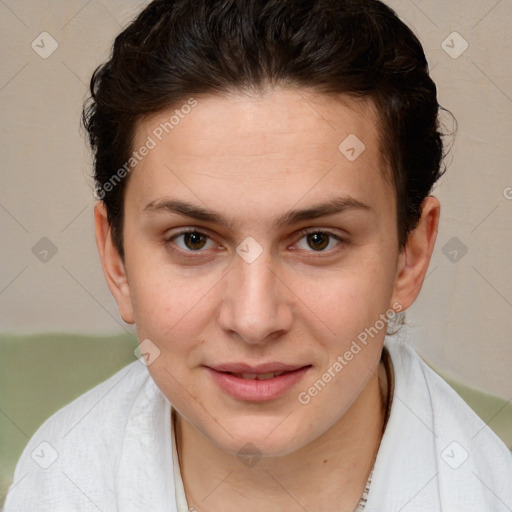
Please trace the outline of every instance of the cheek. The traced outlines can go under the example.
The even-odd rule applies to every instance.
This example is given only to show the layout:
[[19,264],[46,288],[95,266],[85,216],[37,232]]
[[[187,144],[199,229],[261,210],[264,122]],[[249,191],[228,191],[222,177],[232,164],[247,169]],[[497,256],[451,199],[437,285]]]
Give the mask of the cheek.
[[163,271],[156,276],[148,269],[133,280],[132,293],[134,304],[137,335],[139,341],[148,340],[157,347],[158,356],[147,368],[158,386],[171,401],[178,403],[185,397],[191,398],[184,389],[189,387],[186,383],[190,379],[188,358],[202,342],[199,334],[203,328],[202,323],[206,314],[203,304],[189,281],[187,286],[179,282],[170,286],[170,281],[163,277]]
[[190,320],[199,308],[200,298],[193,280],[191,279],[186,282],[179,278],[173,278],[165,267],[153,266],[149,258],[144,261],[139,261],[137,266],[132,268],[132,272],[130,276],[130,291],[139,337],[150,338],[165,350],[170,341],[181,333],[183,341],[189,338],[184,335],[184,330],[191,324]]
[[210,331],[209,327],[216,315],[216,305],[219,300],[218,293],[223,281],[214,273],[201,276],[182,275],[178,272],[173,272],[171,266],[153,266],[148,257],[132,275],[130,287],[137,331],[137,336],[140,341],[148,339],[158,347],[161,355],[149,369],[159,371],[166,368],[180,375],[194,365],[194,356],[205,338],[203,333]]
[[337,334],[355,336],[357,330],[363,329],[369,325],[374,323],[377,317],[387,311],[392,292],[392,278],[382,261],[375,261],[370,264],[362,264],[348,269],[344,269],[339,276],[326,280],[323,288],[318,286],[318,283],[310,283],[305,294],[307,305],[323,319],[325,318],[325,323]]

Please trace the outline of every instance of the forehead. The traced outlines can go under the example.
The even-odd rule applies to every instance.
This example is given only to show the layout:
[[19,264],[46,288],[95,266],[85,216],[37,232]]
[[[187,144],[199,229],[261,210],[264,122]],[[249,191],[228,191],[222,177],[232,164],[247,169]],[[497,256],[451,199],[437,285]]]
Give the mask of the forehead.
[[243,201],[264,204],[275,209],[281,200],[286,204],[304,199],[317,202],[335,187],[340,195],[350,196],[362,202],[384,202],[389,206],[389,194],[393,192],[385,178],[386,172],[381,155],[376,109],[371,101],[323,95],[302,89],[273,89],[261,94],[239,92],[195,97],[192,109],[184,106],[193,104],[188,99],[139,122],[136,129],[133,149],[141,148],[151,139],[151,148],[137,166],[130,177],[128,189],[137,190],[137,195],[129,194],[141,211],[148,202],[166,195],[183,194],[196,203],[199,197],[210,197],[216,191],[220,198],[235,194]]
[[277,88],[258,93],[236,91],[220,94],[195,96],[196,107],[190,108],[191,100],[186,98],[171,107],[140,121],[137,126],[135,137],[140,138],[153,133],[159,141],[172,133],[181,137],[181,152],[192,154],[206,149],[209,141],[213,150],[233,149],[232,157],[250,157],[252,153],[281,153],[290,144],[300,151],[295,145],[299,136],[310,141],[306,149],[321,144],[331,147],[351,134],[358,134],[369,146],[379,141],[375,103],[369,98],[354,98],[342,95],[327,95],[314,92],[308,89]]

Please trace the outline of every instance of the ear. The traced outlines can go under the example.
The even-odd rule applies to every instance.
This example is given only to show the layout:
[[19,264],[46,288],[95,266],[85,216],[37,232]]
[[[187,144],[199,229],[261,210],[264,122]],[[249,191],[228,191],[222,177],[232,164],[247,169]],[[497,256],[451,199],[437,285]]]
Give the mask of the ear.
[[415,230],[411,232],[404,248],[399,256],[392,303],[398,302],[402,306],[402,310],[406,310],[413,304],[420,292],[432,256],[438,230],[440,211],[440,204],[437,198],[429,196],[423,200],[421,218]]
[[111,228],[108,220],[105,206],[102,201],[98,201],[95,205],[94,210],[94,217],[96,242],[100,256],[103,269],[107,284],[118,305],[120,313],[124,321],[130,324],[135,323],[128,280],[124,264],[120,255],[112,240]]

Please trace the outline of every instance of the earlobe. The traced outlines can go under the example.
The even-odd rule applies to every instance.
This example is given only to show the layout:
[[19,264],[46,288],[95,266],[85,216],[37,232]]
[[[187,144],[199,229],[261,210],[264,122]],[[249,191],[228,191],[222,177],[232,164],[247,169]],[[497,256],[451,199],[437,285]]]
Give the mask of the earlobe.
[[402,310],[409,308],[414,302],[419,294],[425,278],[434,248],[438,230],[440,211],[440,204],[436,197],[429,196],[423,201],[421,218],[416,228],[409,236],[407,243],[399,256],[393,298],[391,303],[398,302],[402,305]]
[[95,206],[94,211],[95,232],[96,242],[100,257],[106,281],[108,286],[118,305],[120,313],[124,321],[130,324],[135,322],[131,300],[129,284],[124,263],[119,253],[112,240],[111,229],[107,216],[105,205],[102,201],[98,201]]

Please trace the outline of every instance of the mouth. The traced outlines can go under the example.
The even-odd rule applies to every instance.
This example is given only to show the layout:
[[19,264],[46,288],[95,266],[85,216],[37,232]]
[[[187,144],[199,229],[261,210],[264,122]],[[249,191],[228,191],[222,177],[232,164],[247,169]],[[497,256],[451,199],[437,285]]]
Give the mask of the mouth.
[[215,368],[205,367],[220,390],[238,400],[257,402],[261,402],[275,399],[283,395],[290,390],[302,379],[313,365],[299,366],[287,366],[288,369],[284,369],[282,364],[280,369],[269,371],[267,367],[264,371],[256,371],[252,368],[253,371],[230,371],[234,369],[239,370],[245,370],[245,368],[235,368],[231,367],[228,371],[221,366]]
[[222,372],[235,377],[243,379],[252,380],[268,380],[282,375],[286,373],[291,373],[289,372],[282,371],[280,372],[259,373],[242,373]]

